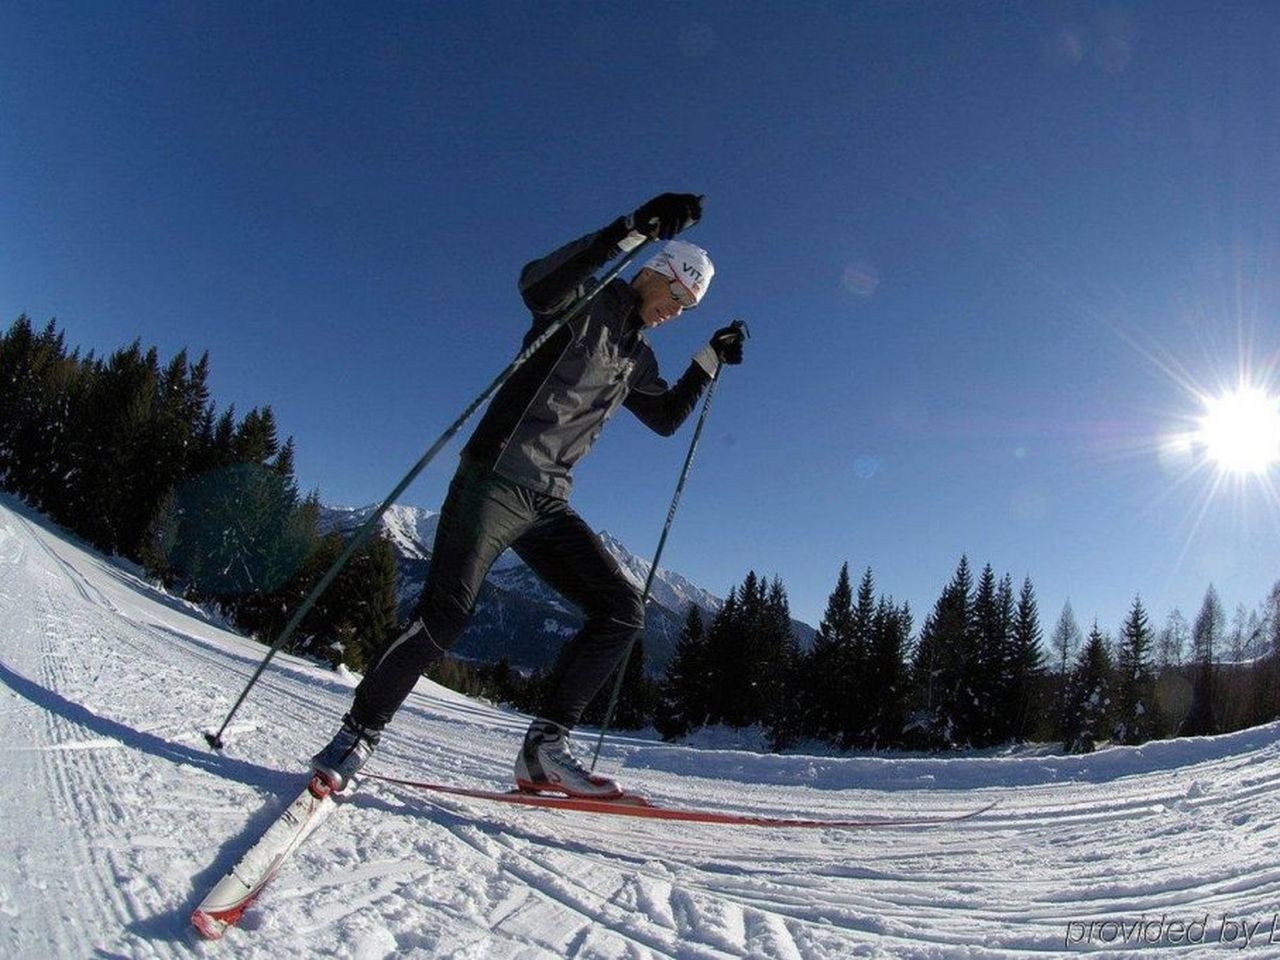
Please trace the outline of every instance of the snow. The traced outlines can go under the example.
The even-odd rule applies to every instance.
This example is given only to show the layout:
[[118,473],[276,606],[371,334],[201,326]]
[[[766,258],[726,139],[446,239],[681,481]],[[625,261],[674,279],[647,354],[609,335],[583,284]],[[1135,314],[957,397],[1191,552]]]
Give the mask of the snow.
[[[973,820],[941,828],[793,831],[641,821],[430,798],[403,788],[369,784],[321,828],[220,946],[200,944],[187,927],[191,909],[300,787],[302,766],[346,710],[356,678],[286,656],[277,657],[228,730],[225,755],[210,752],[201,731],[218,725],[265,650],[149,585],[132,570],[95,555],[10,500],[0,502],[0,740],[6,782],[0,794],[0,956],[121,956],[579,958],[1029,957],[1097,951],[1120,957],[1152,942],[1175,948],[1177,956],[1280,955],[1279,726],[1067,758],[1045,753],[950,758],[771,755],[730,745],[670,746],[642,736],[611,737],[600,766],[659,801],[780,816],[829,817],[960,812],[997,799],[999,806]],[[505,784],[526,719],[421,681],[373,761],[378,771],[490,787]]]

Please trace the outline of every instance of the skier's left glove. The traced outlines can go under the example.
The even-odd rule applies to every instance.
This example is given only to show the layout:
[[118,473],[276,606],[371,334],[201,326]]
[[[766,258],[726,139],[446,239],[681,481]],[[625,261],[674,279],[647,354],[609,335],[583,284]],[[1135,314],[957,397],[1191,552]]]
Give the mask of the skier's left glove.
[[694,360],[710,378],[714,378],[721,364],[736,365],[742,362],[744,341],[749,335],[746,325],[743,321],[735,321],[731,324],[717,331],[706,346],[695,355]]
[[745,325],[740,320],[735,322],[715,332],[711,338],[710,345],[721,363],[729,365],[739,365],[743,359],[743,346],[747,336]]

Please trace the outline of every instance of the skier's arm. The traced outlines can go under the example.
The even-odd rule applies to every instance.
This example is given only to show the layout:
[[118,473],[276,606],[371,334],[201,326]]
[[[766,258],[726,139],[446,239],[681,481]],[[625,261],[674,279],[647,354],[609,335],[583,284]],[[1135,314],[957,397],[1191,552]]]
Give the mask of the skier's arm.
[[668,240],[701,218],[702,197],[691,194],[664,193],[651,199],[627,216],[620,217],[601,230],[567,244],[545,257],[527,264],[522,271],[519,285],[524,302],[535,314],[550,315],[566,309],[585,292],[588,280],[606,263],[622,252],[629,252],[649,238]]
[[519,286],[522,298],[534,314],[549,315],[560,313],[586,292],[587,281],[604,265],[621,252],[620,243],[626,244],[632,232],[628,226],[628,218],[620,217],[604,229],[584,236],[525,266],[520,275]]
[[678,429],[692,411],[715,370],[716,357],[711,348],[707,347],[697,355],[675,385],[671,387],[658,375],[657,364],[650,359],[624,401],[624,406],[648,427],[663,436],[670,436]]
[[747,332],[745,322],[736,321],[712,334],[709,344],[696,354],[688,369],[672,389],[658,374],[657,364],[651,352],[647,351],[624,405],[644,423],[660,435],[668,436],[675,432],[691,412],[705,386],[715,376],[721,364],[738,365],[743,360],[743,345]]

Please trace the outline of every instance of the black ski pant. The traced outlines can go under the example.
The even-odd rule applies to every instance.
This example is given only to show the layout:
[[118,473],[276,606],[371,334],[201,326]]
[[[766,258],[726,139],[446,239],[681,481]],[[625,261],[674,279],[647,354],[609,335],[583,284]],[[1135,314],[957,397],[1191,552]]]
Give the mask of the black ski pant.
[[583,612],[587,622],[569,642],[549,680],[540,715],[571,729],[628,650],[631,640],[643,629],[644,613],[640,591],[629,581],[590,527],[561,499],[530,490],[480,466],[464,462],[452,482],[438,524],[429,573],[410,627],[391,640],[374,661],[356,690],[351,716],[357,723],[377,730],[387,725],[425,668],[446,652],[464,630],[489,568],[509,546],[540,578]]

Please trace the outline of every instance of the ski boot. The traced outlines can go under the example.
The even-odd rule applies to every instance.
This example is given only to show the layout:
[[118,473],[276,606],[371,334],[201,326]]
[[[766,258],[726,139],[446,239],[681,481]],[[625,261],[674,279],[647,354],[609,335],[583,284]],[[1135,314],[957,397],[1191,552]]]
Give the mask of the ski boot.
[[530,726],[515,762],[515,781],[520,790],[528,792],[557,792],[572,797],[611,799],[622,796],[623,792],[615,781],[592,773],[571,754],[568,747],[569,730],[556,723],[543,719],[535,719]]
[[343,719],[342,726],[329,744],[313,757],[311,762],[313,771],[326,781],[334,793],[341,793],[347,789],[355,775],[368,760],[379,742],[381,731],[359,726],[348,713]]

